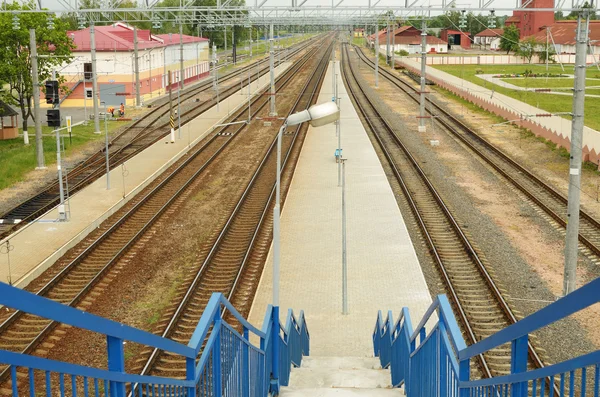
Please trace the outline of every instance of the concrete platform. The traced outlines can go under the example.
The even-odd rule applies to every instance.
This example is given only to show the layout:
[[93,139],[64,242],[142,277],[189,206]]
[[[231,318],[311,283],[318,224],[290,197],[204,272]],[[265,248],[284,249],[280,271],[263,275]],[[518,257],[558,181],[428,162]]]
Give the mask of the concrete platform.
[[[40,221],[29,224],[0,242],[0,246],[5,246],[7,240],[12,248],[10,255],[10,269],[7,255],[0,250],[0,281],[7,282],[12,281],[13,285],[23,288],[36,277],[58,260],[65,252],[84,238],[101,223],[120,208],[136,194],[155,179],[158,175],[187,152],[190,147],[197,143],[209,133],[214,125],[221,122],[239,107],[247,104],[247,87],[220,102],[219,109],[215,106],[182,127],[180,140],[176,130],[176,140],[174,144],[166,143],[168,137],[156,143],[125,163],[127,177],[123,177],[122,168],[118,167],[110,172],[111,190],[106,190],[106,177],[101,178],[72,196],[70,200],[71,216],[69,222],[57,222],[58,213],[56,208],[44,215]],[[268,74],[251,84],[252,93],[270,83]],[[280,74],[292,64],[288,62],[276,68],[276,75]]]
[[[410,308],[413,320],[420,319],[431,301],[421,269],[403,219],[381,164],[339,77],[342,145],[346,166],[348,274],[349,315],[342,315],[342,280],[341,189],[338,185],[337,165],[334,157],[337,141],[334,125],[309,129],[282,215],[282,246],[280,302],[282,319],[287,313],[287,309],[304,310],[311,338],[311,356],[348,356],[373,357],[371,338],[378,310],[393,310],[396,316],[404,305]],[[272,302],[272,259],[269,255],[250,316],[252,324],[261,324],[266,306]],[[330,66],[319,97],[319,102],[331,101],[332,96],[332,79]]]

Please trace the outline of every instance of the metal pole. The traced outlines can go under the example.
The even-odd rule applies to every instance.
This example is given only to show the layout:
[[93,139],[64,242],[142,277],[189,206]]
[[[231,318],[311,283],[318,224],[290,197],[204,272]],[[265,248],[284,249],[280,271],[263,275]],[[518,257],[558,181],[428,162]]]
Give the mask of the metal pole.
[[[340,120],[339,118],[336,122],[336,134],[338,138],[338,152],[341,159],[342,154],[341,139],[341,131]],[[338,94],[338,76],[336,73],[335,78],[335,95],[336,103],[339,109],[339,102],[340,102]],[[338,187],[341,186],[341,162],[338,161]]]
[[185,73],[184,72],[184,57],[183,36],[183,26],[180,22],[179,30],[180,36],[180,89],[184,88]]
[[274,34],[273,23],[270,26],[270,41],[269,39],[270,48],[269,56],[270,64],[270,116],[277,116],[275,98],[275,84],[274,61]]
[[99,94],[98,89],[97,75],[96,60],[96,54],[95,33],[94,26],[92,23],[90,26],[90,48],[91,52],[92,74],[92,97],[94,113],[94,125],[95,127],[94,132],[98,134],[100,133],[99,113],[98,104],[98,98]]
[[378,88],[379,72],[379,33],[378,26],[377,24],[375,31],[375,60],[375,88]]
[[180,95],[181,89],[184,87],[180,86],[178,90],[178,106],[177,110],[178,120],[178,139],[181,139],[181,108]]
[[388,19],[387,23],[386,38],[386,64],[389,65],[390,59],[390,24]]
[[[32,69],[32,81],[33,89],[34,111],[35,134],[36,146],[36,153],[37,165],[36,169],[45,169],[45,162],[43,150],[43,143],[40,108],[40,90],[38,72],[38,65],[37,46],[35,29],[30,29],[30,45]],[[28,136],[26,139],[26,144],[28,144]]]
[[172,96],[172,78],[171,80],[172,71],[168,71],[168,86],[169,98],[169,102],[170,112],[169,110],[170,118],[170,143],[174,143],[175,139],[174,126],[173,107]]
[[[281,127],[278,134],[277,141],[276,184],[276,199],[273,211],[273,328],[277,330],[272,336],[276,341],[279,336],[279,294],[280,272],[280,185],[281,163],[281,152],[282,136],[287,124],[285,122]],[[272,369],[273,377],[276,383],[275,387],[278,388],[279,382],[279,367],[278,363],[279,357],[279,343],[273,343],[273,350],[274,364]]]
[[216,95],[217,105],[217,111],[219,111],[219,98],[218,79],[218,70],[216,66],[217,60],[217,49],[216,44],[213,44],[213,87],[215,91]]
[[587,11],[583,11],[584,16],[579,15],[578,20],[576,50],[576,59],[572,117],[572,127],[570,149],[570,163],[566,236],[565,249],[565,259],[563,289],[563,294],[567,295],[576,289],[576,276],[578,253],[579,218],[580,204],[580,192],[582,157],[582,141],[584,122],[585,87],[586,69],[586,57],[588,36]]
[[104,108],[105,136],[105,152],[106,170],[106,174],[107,190],[110,190],[110,173],[109,152],[109,148],[108,127],[108,117],[106,109],[106,104],[105,102]]
[[421,43],[421,66],[420,89],[420,114],[418,132],[426,132],[425,115],[425,98],[426,76],[426,63],[427,45],[426,41],[427,33],[426,34],[427,23],[424,18],[422,22]]
[[[88,120],[87,109],[87,95],[86,84],[85,71],[85,67],[83,70],[83,88],[84,94],[83,92],[84,112],[84,125],[87,125]],[[84,67],[83,65],[82,63],[82,67]]]
[[346,229],[346,196],[345,187],[345,159],[339,159],[342,166],[342,286],[343,310],[342,314],[347,315],[348,313],[348,293],[347,266],[347,252]]
[[134,44],[134,64],[135,82],[136,104],[137,108],[141,106],[140,82],[139,69],[139,65],[138,42],[137,29],[135,26],[133,30]]
[[249,30],[249,36],[250,46],[249,51],[250,49],[249,57],[252,58],[253,56],[253,48],[252,31],[252,27],[250,27]]
[[[224,51],[227,51],[227,26],[224,26]],[[227,57],[226,53],[225,56]]]
[[392,69],[395,69],[395,34],[394,36],[395,28],[395,24],[392,24],[392,28],[391,45],[391,65]]

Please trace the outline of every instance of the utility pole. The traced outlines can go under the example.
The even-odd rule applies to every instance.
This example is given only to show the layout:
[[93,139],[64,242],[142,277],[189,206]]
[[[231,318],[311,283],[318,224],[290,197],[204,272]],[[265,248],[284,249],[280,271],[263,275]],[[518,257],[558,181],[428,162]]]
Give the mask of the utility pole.
[[250,46],[249,51],[250,49],[249,55],[251,59],[253,55],[253,53],[252,55],[253,49],[252,31],[252,27],[250,25],[249,32],[249,36]]
[[389,18],[387,22],[386,39],[386,64],[389,65],[390,59],[390,25]]
[[168,80],[169,98],[169,102],[170,112],[169,110],[170,118],[170,142],[173,143],[175,142],[174,123],[173,107],[172,96],[172,71],[168,71]]
[[391,48],[391,66],[394,71],[395,69],[395,34],[394,36],[395,28],[395,23],[392,24],[392,25]]
[[216,66],[217,60],[217,49],[216,44],[213,44],[213,87],[216,95],[217,105],[217,111],[219,111],[219,98],[218,79],[218,71]]
[[100,127],[99,119],[98,98],[99,94],[98,89],[97,75],[96,58],[96,53],[95,34],[94,25],[90,23],[90,48],[91,52],[92,74],[92,96],[94,115],[94,127],[95,125],[94,133],[101,134]]
[[586,69],[586,58],[589,22],[588,11],[584,9],[578,17],[576,44],[575,75],[573,100],[570,151],[570,158],[566,238],[565,245],[565,259],[563,289],[563,295],[567,295],[576,289],[576,278],[578,251],[579,218],[580,206],[580,193],[582,158],[582,143],[584,120],[585,87]]
[[348,312],[348,291],[347,262],[347,254],[346,221],[346,199],[345,166],[346,159],[340,157],[340,160],[342,168],[342,314],[347,316]]
[[227,27],[225,24],[224,29],[224,51],[227,51]]
[[135,27],[133,28],[134,46],[134,62],[135,82],[136,104],[137,108],[141,106],[140,82],[139,75],[139,64],[138,45],[138,41],[137,28]]
[[[58,207],[59,220],[64,221],[68,220],[67,213],[65,205],[65,196],[63,182],[63,178],[61,158],[61,149],[62,151],[60,140],[60,126],[55,125],[54,130],[56,138],[57,163],[57,167],[59,186],[59,191],[60,203]],[[60,98],[57,102],[52,105],[53,109],[60,111]],[[54,69],[52,72],[52,80],[56,80],[56,73]],[[59,96],[58,91],[54,94]]]
[[235,66],[237,63],[237,48],[235,36],[235,31],[236,29],[235,24],[232,29],[232,61]]
[[420,90],[420,116],[419,121],[418,132],[426,132],[425,107],[425,99],[426,77],[426,63],[427,45],[426,41],[427,37],[427,31],[426,33],[427,24],[424,18],[422,22],[421,43],[421,67]]
[[269,42],[270,48],[269,54],[270,64],[270,95],[271,93],[270,101],[270,116],[272,117],[277,116],[276,106],[275,99],[275,84],[274,61],[274,36],[273,38],[274,33],[273,24],[270,24],[270,38]]
[[35,29],[30,29],[30,45],[32,68],[32,81],[33,89],[34,111],[35,133],[37,166],[36,169],[46,169],[43,148],[43,143],[40,108],[40,93],[38,71],[38,65],[37,46]]
[[379,32],[378,25],[376,25],[375,34],[375,84],[375,88],[378,88],[379,72]]
[[184,75],[184,57],[183,36],[183,26],[181,22],[180,23],[179,27],[180,41],[180,89],[184,88],[185,73]]

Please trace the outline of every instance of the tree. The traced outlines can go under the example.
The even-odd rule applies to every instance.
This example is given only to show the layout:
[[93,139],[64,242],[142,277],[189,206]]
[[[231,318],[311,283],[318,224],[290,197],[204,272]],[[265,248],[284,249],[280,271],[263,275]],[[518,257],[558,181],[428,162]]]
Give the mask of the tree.
[[525,59],[530,63],[532,59],[536,52],[536,48],[538,45],[538,43],[534,37],[530,36],[519,43],[517,51],[517,54]]
[[[2,45],[0,49],[0,81],[4,81],[8,88],[1,94],[4,101],[20,108],[24,133],[28,130],[28,118],[36,119],[32,107],[33,94],[32,73],[32,68],[29,45],[30,41],[29,29],[35,29],[38,55],[51,55],[50,57],[38,57],[38,73],[40,83],[52,76],[52,70],[58,66],[71,61],[71,52],[74,47],[71,39],[67,35],[67,23],[51,14],[35,13],[24,13],[20,14],[2,13],[0,17],[0,41]],[[22,4],[14,2],[5,6],[7,10],[36,9],[35,3],[31,2]],[[18,26],[13,25],[13,15],[17,15],[18,21]],[[49,18],[53,19],[53,28],[49,23]]]
[[500,39],[500,49],[506,51],[507,55],[511,51],[516,52],[519,48],[519,44],[520,32],[518,28],[514,25],[510,25],[504,29],[504,32]]
[[545,63],[547,59],[549,63],[553,63],[555,62],[554,55],[555,57],[556,53],[554,45],[550,43],[537,43],[537,49],[536,54],[538,55],[540,63]]

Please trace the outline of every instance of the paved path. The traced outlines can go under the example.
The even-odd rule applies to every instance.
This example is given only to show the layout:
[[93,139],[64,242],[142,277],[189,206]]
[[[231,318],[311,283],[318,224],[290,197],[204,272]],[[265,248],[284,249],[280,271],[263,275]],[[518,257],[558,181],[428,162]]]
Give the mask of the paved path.
[[[121,167],[111,170],[111,189],[106,191],[106,178],[102,177],[84,189],[72,196],[70,200],[71,218],[69,222],[56,222],[58,215],[56,208],[43,216],[40,222],[30,224],[0,242],[0,247],[8,240],[13,249],[10,255],[10,270],[7,255],[0,251],[0,281],[13,283],[22,288],[56,261],[70,248],[80,241],[103,221],[120,208],[138,192],[146,186],[166,168],[187,152],[189,146],[198,142],[212,129],[213,125],[219,123],[238,107],[247,103],[247,91],[244,86],[245,95],[234,94],[221,101],[218,112],[215,106],[182,127],[181,139],[176,139],[175,144],[165,144],[165,139],[156,143],[125,163],[128,174],[123,179]],[[269,83],[269,76],[265,75],[251,85],[251,89],[255,91]],[[291,63],[285,63],[276,69],[276,76],[289,67]]]
[[[281,302],[281,314],[283,322],[288,308],[305,311],[311,338],[311,356],[373,356],[371,337],[378,310],[393,310],[396,316],[404,305],[410,307],[414,322],[421,318],[431,301],[429,293],[403,219],[386,176],[373,147],[350,101],[340,78],[342,148],[346,163],[347,205],[348,287],[349,315],[342,315],[341,188],[337,186],[337,165],[333,156],[337,141],[334,125],[309,129],[282,215]],[[251,323],[261,326],[267,305],[272,301],[272,258],[269,256],[250,316]],[[331,73],[327,73],[318,102],[330,101],[332,96]]]
[[[506,88],[514,90],[523,91],[534,91],[544,88],[542,87],[523,87],[515,85],[503,80],[502,78],[496,78],[497,74],[477,74],[476,77],[480,78],[489,82],[500,86]],[[573,96],[572,92],[565,92],[568,90],[572,90],[572,87],[546,87],[552,90],[551,92],[537,92],[541,94],[563,95],[568,96]],[[586,94],[586,97],[593,98],[600,98],[600,95],[590,94]],[[588,86],[585,88],[599,88],[599,86]],[[564,75],[568,78],[574,78],[574,75]],[[562,91],[555,91],[560,90]]]

